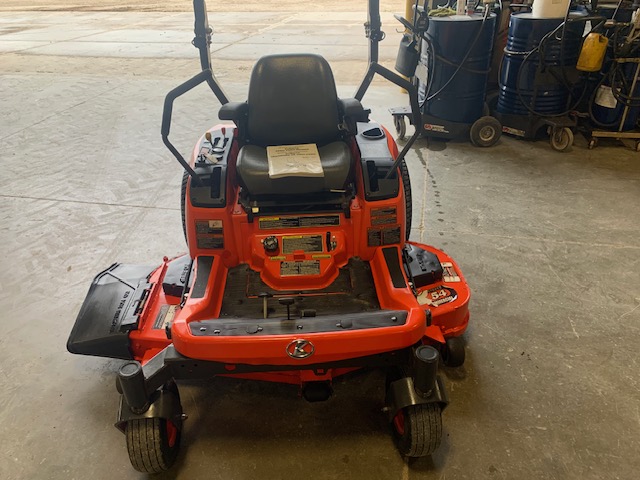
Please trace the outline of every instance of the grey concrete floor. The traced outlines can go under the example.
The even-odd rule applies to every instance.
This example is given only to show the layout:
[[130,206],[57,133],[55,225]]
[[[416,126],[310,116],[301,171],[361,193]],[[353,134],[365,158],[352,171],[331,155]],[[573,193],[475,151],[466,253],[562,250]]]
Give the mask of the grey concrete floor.
[[[477,149],[465,143],[419,142],[408,158],[416,200],[412,237],[442,248],[458,260],[473,290],[465,367],[444,371],[452,402],[444,414],[445,434],[442,448],[432,457],[406,463],[396,452],[382,414],[383,380],[374,371],[337,381],[334,398],[323,404],[306,404],[292,387],[219,379],[181,384],[184,407],[189,414],[177,467],[161,478],[254,479],[303,478],[467,479],[634,479],[640,469],[639,329],[640,325],[640,163],[638,154],[613,143],[589,151],[581,137],[569,154],[554,153],[545,142],[530,143],[504,138],[492,149]],[[142,478],[129,465],[123,436],[113,426],[118,401],[113,379],[120,362],[69,355],[65,348],[66,339],[93,275],[114,261],[145,264],[184,251],[179,212],[180,168],[161,144],[159,130],[162,99],[168,90],[198,71],[195,48],[190,47],[192,15],[180,13],[44,13],[20,12],[0,13],[0,241],[5,251],[0,260],[0,433],[0,479]],[[233,99],[243,99],[252,62],[267,51],[310,51],[322,53],[332,62],[342,95],[352,94],[365,67],[366,54],[361,14],[253,13],[216,15],[215,60],[219,76]],[[183,153],[216,118],[216,101],[204,87],[178,102],[172,136]],[[407,103],[397,88],[377,81],[365,100],[377,119],[389,124],[388,107]],[[392,65],[398,38],[390,15],[382,17],[389,37],[381,51],[385,63]]]

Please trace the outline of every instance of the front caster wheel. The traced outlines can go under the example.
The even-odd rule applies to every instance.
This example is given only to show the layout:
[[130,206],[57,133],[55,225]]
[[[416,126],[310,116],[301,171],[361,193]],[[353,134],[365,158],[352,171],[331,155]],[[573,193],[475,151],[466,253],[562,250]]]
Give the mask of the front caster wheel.
[[491,116],[483,116],[473,123],[470,129],[470,140],[473,145],[480,147],[490,147],[497,143],[502,133],[502,125],[497,119]]
[[421,457],[429,455],[435,452],[440,445],[442,438],[442,417],[440,405],[435,403],[412,405],[400,410],[393,419],[392,424],[395,439],[397,447],[401,454],[408,457]]
[[400,115],[396,115],[398,116],[394,116],[394,125],[396,130],[397,138],[398,140],[402,140],[405,139],[406,135],[406,122],[404,116]]
[[559,152],[563,152],[567,150],[572,146],[574,141],[574,137],[573,133],[571,129],[567,127],[562,128],[558,127],[551,128],[550,140],[550,144],[553,149]]
[[132,466],[137,470],[144,473],[159,473],[167,470],[174,464],[179,450],[180,438],[180,430],[169,420],[161,418],[143,418],[130,420],[127,424],[125,433],[128,453]]
[[445,344],[441,350],[441,356],[444,364],[449,367],[458,367],[463,365],[466,357],[464,342],[461,337],[452,337],[447,339]]

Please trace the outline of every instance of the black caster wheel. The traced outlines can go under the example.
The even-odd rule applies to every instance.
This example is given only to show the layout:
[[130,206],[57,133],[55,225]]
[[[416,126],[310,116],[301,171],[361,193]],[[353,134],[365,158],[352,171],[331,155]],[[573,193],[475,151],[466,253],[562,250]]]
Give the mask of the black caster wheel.
[[466,357],[464,342],[461,337],[452,337],[447,339],[445,344],[441,348],[441,356],[444,364],[449,367],[458,367],[463,365]]
[[400,115],[396,115],[395,117],[394,115],[394,122],[395,130],[396,128],[397,139],[401,140],[405,139],[406,135],[406,122],[404,116]]
[[591,138],[588,143],[588,149],[593,149],[598,145],[598,141],[597,138]]
[[473,123],[470,129],[470,139],[472,144],[479,147],[489,147],[494,145],[500,138],[502,131],[502,125],[497,119],[491,116],[483,116]]
[[551,128],[550,139],[550,144],[553,149],[559,152],[565,152],[573,145],[574,137],[573,133],[571,129],[567,127],[562,128],[558,127]]
[[392,421],[392,425],[395,442],[398,449],[401,454],[408,457],[421,457],[429,455],[435,452],[440,445],[442,438],[442,415],[440,405],[435,403],[412,405],[399,410]]
[[140,472],[152,474],[167,471],[175,462],[179,449],[181,431],[171,420],[160,418],[143,418],[130,420],[127,424],[125,429],[127,449],[132,466]]
[[[126,444],[131,464],[138,471],[151,474],[165,472],[174,464],[179,451],[181,438],[182,422],[186,416],[182,415],[173,421],[168,419],[155,417],[129,420],[125,428]],[[163,392],[168,392],[174,397],[174,401],[180,406],[180,397],[177,385],[174,380],[170,380],[162,388]]]

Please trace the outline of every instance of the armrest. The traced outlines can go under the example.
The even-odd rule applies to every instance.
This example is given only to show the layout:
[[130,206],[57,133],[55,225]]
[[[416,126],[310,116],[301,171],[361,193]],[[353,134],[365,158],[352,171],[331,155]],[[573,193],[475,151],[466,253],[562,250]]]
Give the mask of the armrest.
[[345,99],[338,99],[338,104],[341,115],[345,117],[350,117],[355,119],[359,121],[359,117],[366,114],[366,113],[360,101],[354,98],[347,98]]
[[248,104],[245,102],[229,102],[222,105],[218,113],[219,120],[232,120],[237,126],[248,113]]
[[354,136],[357,133],[356,122],[367,122],[369,119],[369,115],[372,111],[368,109],[364,109],[360,101],[354,98],[348,98],[344,99],[338,99],[338,106],[342,124],[341,129]]

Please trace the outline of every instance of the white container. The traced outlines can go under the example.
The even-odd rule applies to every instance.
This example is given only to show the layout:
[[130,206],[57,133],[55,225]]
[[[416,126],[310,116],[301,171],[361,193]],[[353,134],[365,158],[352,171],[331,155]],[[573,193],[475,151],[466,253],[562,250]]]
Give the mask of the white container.
[[534,0],[532,8],[532,17],[537,18],[564,18],[569,7],[570,0]]

